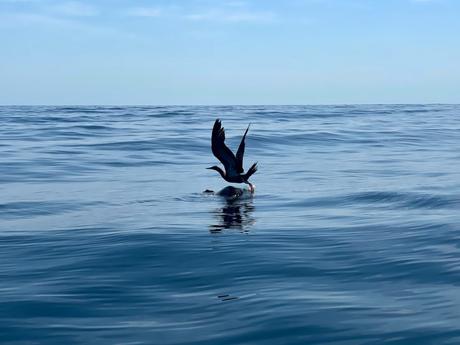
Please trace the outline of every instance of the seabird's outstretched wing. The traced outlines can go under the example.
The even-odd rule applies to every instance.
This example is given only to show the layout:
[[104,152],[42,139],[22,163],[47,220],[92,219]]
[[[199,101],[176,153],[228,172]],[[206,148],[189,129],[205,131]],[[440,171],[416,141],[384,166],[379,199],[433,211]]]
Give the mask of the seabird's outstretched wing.
[[212,136],[211,143],[212,141],[212,151],[215,157],[224,165],[226,172],[227,176],[233,176],[238,175],[237,168],[237,162],[235,156],[231,150],[225,145],[225,132],[220,120],[216,119],[213,127]]
[[248,132],[250,126],[249,124],[243,136],[237,151],[236,158],[236,163],[237,161],[236,168],[238,173],[243,173],[244,171],[243,165],[243,161],[245,146],[245,138]]

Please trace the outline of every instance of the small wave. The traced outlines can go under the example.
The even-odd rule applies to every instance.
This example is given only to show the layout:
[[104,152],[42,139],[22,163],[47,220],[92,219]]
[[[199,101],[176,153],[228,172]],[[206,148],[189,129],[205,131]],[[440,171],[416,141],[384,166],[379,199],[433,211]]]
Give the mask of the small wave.
[[55,215],[61,214],[78,210],[90,206],[100,205],[103,202],[97,202],[85,203],[69,201],[24,201],[20,202],[11,202],[3,204],[0,204],[0,218],[7,219],[16,219],[33,218],[38,216]]
[[381,192],[366,192],[356,194],[349,197],[349,200],[360,203],[362,202],[370,204],[381,203],[390,203],[395,204],[395,206],[418,209],[419,208],[429,209],[448,208],[452,208],[460,206],[460,197],[448,195],[436,195],[415,193]]
[[295,207],[341,207],[352,206],[356,204],[378,207],[421,209],[448,209],[460,207],[460,197],[448,195],[435,195],[415,193],[404,193],[380,191],[367,192],[343,195],[332,197],[318,197],[292,202],[285,203],[284,206]]
[[77,125],[70,128],[74,128],[79,129],[92,130],[113,130],[113,128],[108,126],[98,125],[90,125],[86,124],[88,125]]
[[306,133],[287,134],[283,136],[279,136],[278,134],[255,134],[250,138],[256,142],[260,142],[290,146],[293,146],[319,144],[323,145],[324,144],[330,145],[337,144],[346,140],[346,137],[340,134],[329,132],[310,132]]

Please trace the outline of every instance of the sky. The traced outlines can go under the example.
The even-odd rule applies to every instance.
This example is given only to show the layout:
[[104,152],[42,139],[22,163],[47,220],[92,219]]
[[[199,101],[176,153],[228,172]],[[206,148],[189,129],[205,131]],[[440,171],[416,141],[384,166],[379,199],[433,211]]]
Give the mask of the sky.
[[121,0],[62,1],[54,0],[0,0],[0,104],[9,105],[112,105],[327,104],[373,103],[460,103],[460,0],[153,0],[149,1]]

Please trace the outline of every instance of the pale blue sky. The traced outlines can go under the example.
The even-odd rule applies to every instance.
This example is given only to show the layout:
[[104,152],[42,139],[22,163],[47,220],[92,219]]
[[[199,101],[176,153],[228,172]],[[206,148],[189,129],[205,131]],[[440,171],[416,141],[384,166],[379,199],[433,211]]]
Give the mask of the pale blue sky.
[[50,0],[0,0],[0,104],[321,104],[346,103],[460,103],[460,0],[171,0],[146,1],[124,0],[65,1]]

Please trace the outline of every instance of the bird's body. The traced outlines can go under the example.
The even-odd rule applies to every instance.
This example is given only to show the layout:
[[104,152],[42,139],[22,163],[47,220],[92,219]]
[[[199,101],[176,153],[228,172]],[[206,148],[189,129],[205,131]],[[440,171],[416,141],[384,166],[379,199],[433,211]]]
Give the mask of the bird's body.
[[252,174],[254,174],[257,170],[257,163],[254,163],[246,173],[244,173],[243,164],[243,159],[245,147],[245,138],[249,129],[249,125],[246,130],[239,145],[236,156],[233,153],[225,144],[225,132],[220,120],[218,119],[214,122],[211,141],[212,151],[215,157],[224,165],[225,171],[219,167],[215,166],[208,168],[219,172],[223,179],[231,183],[245,183],[249,185],[251,192],[254,192],[254,187],[248,180]]

